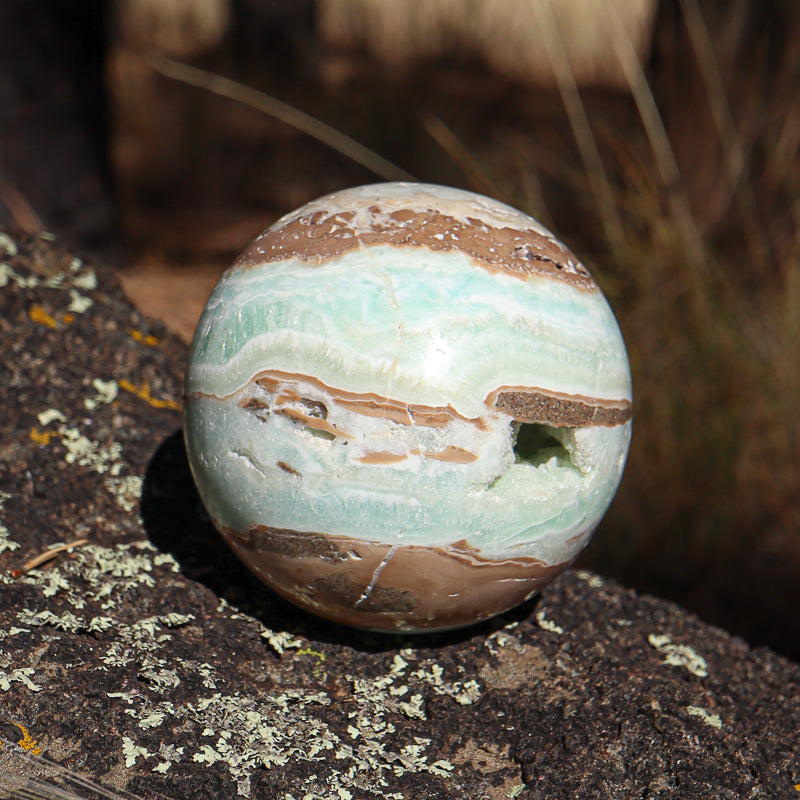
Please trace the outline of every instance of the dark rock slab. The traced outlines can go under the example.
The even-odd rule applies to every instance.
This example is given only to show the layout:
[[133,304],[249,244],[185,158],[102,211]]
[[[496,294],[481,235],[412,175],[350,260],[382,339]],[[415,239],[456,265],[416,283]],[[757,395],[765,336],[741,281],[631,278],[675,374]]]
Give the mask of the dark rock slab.
[[[186,349],[158,324],[143,318],[126,301],[112,273],[77,262],[47,239],[0,235],[0,611],[0,738],[13,742],[0,748],[0,797],[11,797],[13,776],[46,757],[105,784],[147,798],[453,798],[800,798],[800,667],[766,650],[758,650],[662,601],[636,595],[593,574],[570,570],[536,600],[490,623],[447,635],[401,638],[356,632],[317,620],[289,606],[262,586],[230,554],[208,523],[190,480],[180,432],[181,379]],[[20,575],[26,562],[54,545],[89,540]]]

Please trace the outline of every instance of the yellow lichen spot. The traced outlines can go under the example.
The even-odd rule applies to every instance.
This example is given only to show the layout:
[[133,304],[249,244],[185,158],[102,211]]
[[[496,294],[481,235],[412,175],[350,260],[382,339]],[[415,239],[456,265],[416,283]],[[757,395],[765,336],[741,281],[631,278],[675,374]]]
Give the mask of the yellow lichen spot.
[[118,387],[135,395],[146,402],[153,407],[159,409],[169,409],[179,411],[181,406],[175,401],[170,399],[157,399],[152,396],[150,388],[149,381],[145,380],[139,388],[129,381],[123,379],[118,382]]
[[298,649],[298,655],[312,655],[318,658],[319,661],[324,662],[326,659],[326,655],[319,651],[314,650],[309,646],[304,648]]
[[129,334],[134,340],[147,346],[157,346],[159,342],[158,338],[150,334],[144,334],[140,329],[129,329]]
[[[31,320],[48,328],[53,329],[57,328],[59,324],[59,320],[55,317],[49,314],[41,305],[35,304],[29,309],[29,316]],[[75,320],[75,315],[68,312],[61,316],[61,324],[68,325]]]
[[56,319],[46,312],[44,308],[40,305],[36,304],[31,307],[29,311],[29,316],[32,321],[52,329],[57,328],[57,323]]
[[46,446],[50,444],[50,439],[54,436],[58,436],[58,433],[53,431],[39,432],[37,427],[32,427],[30,433],[31,442],[39,446]]
[[326,659],[326,655],[324,653],[314,650],[309,646],[297,650],[298,655],[309,655],[313,656],[317,659],[317,663],[312,670],[315,676],[319,676],[322,671],[322,666]]
[[33,755],[38,755],[41,753],[41,749],[37,746],[37,742],[31,736],[28,730],[23,726],[17,723],[13,723],[22,733],[22,738],[17,742],[20,747]]

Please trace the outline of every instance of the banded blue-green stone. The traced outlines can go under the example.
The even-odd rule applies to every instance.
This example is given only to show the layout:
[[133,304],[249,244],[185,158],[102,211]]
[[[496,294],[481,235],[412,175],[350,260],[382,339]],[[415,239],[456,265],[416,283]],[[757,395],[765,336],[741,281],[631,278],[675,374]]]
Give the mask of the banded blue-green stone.
[[239,556],[276,591],[317,614],[349,624],[381,630],[425,630],[455,627],[492,616],[526,599],[578,556],[606,510],[619,484],[631,433],[631,382],[625,347],[613,313],[588,272],[552,234],[520,211],[476,194],[426,184],[390,183],[356,188],[323,197],[280,219],[249,246],[215,287],[196,329],[186,381],[186,442],[193,474],[210,517]]

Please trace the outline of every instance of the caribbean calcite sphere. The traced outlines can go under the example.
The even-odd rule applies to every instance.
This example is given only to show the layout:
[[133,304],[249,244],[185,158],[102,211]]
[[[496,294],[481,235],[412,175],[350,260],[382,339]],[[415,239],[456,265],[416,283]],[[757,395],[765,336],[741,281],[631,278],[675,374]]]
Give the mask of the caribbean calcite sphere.
[[506,205],[469,192],[425,184],[387,183],[350,189],[323,197],[278,220],[248,247],[215,287],[195,331],[186,381],[185,436],[192,471],[208,514],[235,552],[268,585],[303,608],[342,623],[376,630],[415,631],[455,628],[490,617],[525,600],[567,566],[584,547],[616,492],[627,453],[631,430],[631,380],[624,343],[612,312],[588,271],[554,236],[530,217]]

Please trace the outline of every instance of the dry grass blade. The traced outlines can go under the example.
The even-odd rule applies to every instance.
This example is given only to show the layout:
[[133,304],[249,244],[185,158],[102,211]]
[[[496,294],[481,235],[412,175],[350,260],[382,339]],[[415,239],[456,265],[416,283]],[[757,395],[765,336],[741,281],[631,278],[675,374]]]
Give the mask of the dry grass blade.
[[45,230],[44,224],[28,200],[16,186],[5,178],[3,168],[0,164],[0,201],[8,210],[16,225],[24,231],[31,233]]
[[549,1],[543,2],[531,0],[531,9],[542,32],[547,52],[578,148],[598,207],[601,220],[609,246],[618,254],[626,253],[624,228],[615,201],[613,192],[605,170],[569,60],[566,49]]
[[668,200],[673,218],[681,237],[687,258],[697,283],[708,278],[709,267],[703,242],[682,183],[680,171],[671,145],[654,97],[632,42],[619,17],[619,13],[615,3],[606,4],[607,13],[603,15],[604,23],[609,26],[612,41],[646,131],[662,181],[668,193]]
[[60,554],[64,552],[70,552],[75,548],[86,544],[90,541],[86,538],[82,538],[70,542],[61,544],[50,548],[44,552],[28,561],[20,568],[11,571],[12,577],[16,578],[37,567],[55,558]]
[[34,754],[17,744],[0,736],[0,796],[15,800],[142,800],[139,796],[126,791],[113,791],[43,756]]
[[156,51],[150,51],[147,60],[152,69],[164,76],[205,90],[252,107],[305,133],[389,181],[416,181],[415,177],[350,137],[310,115],[271,96],[234,81],[187,64],[173,60]]
[[758,223],[757,207],[751,186],[745,178],[747,164],[743,147],[730,109],[720,68],[698,0],[681,0],[681,7],[694,52],[698,62],[705,87],[713,121],[720,141],[723,159],[728,175],[730,190],[739,207],[740,214],[754,263],[763,261],[769,254],[770,247]]
[[494,182],[478,162],[476,158],[449,127],[437,116],[428,111],[420,115],[420,124],[460,168],[468,179],[472,187],[476,191],[495,198],[500,199],[502,194]]

